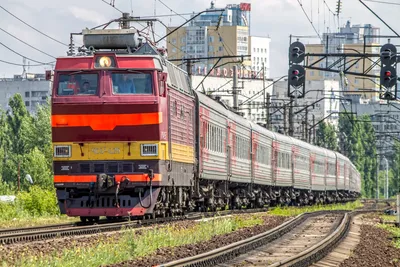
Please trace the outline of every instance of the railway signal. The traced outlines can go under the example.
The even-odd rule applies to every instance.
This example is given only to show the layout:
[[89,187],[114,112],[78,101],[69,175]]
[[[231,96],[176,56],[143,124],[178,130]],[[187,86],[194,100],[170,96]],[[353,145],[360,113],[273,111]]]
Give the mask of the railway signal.
[[[303,43],[296,41],[290,45],[289,50],[289,61],[288,84],[288,96],[292,98],[296,97],[297,98],[303,98],[305,93],[305,77],[306,73],[303,64],[305,57],[305,47]],[[294,90],[291,89],[294,88]]]
[[[381,47],[380,54],[381,65],[380,80],[380,99],[389,100],[396,100],[397,92],[397,51],[396,47],[392,44],[386,44]],[[394,86],[394,91],[393,89]]]

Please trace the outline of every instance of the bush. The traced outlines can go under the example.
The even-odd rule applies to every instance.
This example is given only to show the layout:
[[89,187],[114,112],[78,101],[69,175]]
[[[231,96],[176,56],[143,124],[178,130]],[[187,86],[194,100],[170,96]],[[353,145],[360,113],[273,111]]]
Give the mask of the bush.
[[17,194],[16,199],[14,203],[0,203],[0,220],[11,220],[17,218],[29,218],[41,216],[59,216],[60,212],[57,203],[56,196],[54,190],[46,190],[42,189],[38,186],[32,186],[29,190],[29,192],[21,192]]
[[22,192],[17,195],[17,205],[23,210],[34,216],[55,215],[60,215],[59,209],[57,203],[55,192],[54,190],[45,190],[37,186],[32,186],[29,190],[29,192]]

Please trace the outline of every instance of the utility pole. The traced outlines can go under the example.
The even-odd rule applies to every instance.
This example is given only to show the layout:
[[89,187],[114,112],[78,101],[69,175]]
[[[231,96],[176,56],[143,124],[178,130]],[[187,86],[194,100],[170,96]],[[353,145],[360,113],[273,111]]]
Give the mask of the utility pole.
[[238,84],[237,86],[238,81],[237,76],[237,67],[235,64],[233,67],[233,100],[233,108],[237,113],[238,109],[238,97],[237,90]]
[[290,104],[289,107],[289,119],[288,117],[289,123],[289,136],[293,137],[294,133],[294,122],[293,115],[294,117],[293,112],[293,104]]
[[[316,127],[314,127],[313,130],[313,143],[315,146],[316,142]],[[313,125],[315,125],[315,116],[316,115],[312,114],[313,118]]]
[[287,135],[288,131],[287,122],[287,114],[288,116],[287,112],[288,114],[287,110],[287,106],[285,104],[283,113],[284,121],[284,135]]
[[192,84],[192,79],[191,81],[192,75],[192,62],[191,60],[187,60],[186,66],[187,70],[187,72],[189,80],[189,84]]
[[270,99],[270,95],[271,94],[267,93],[266,112],[266,128],[269,130],[271,130],[271,125],[270,110],[270,106],[271,104]]
[[379,199],[379,176],[380,162],[379,153],[377,156],[377,166],[376,181],[376,199]]
[[383,160],[385,160],[386,164],[386,178],[385,193],[385,198],[387,199],[389,198],[388,191],[389,184],[388,177],[388,161],[385,156],[383,156]]
[[309,139],[308,134],[308,108],[306,108],[305,111],[305,118],[304,122],[305,122],[304,126],[305,130],[305,141],[308,142],[308,137]]

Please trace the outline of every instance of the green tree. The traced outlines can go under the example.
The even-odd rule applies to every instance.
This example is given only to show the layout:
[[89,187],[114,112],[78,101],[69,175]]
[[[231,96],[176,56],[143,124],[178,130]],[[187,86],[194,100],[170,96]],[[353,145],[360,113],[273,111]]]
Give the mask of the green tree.
[[34,146],[38,148],[45,156],[47,161],[47,164],[50,169],[52,168],[52,145],[51,140],[52,136],[51,129],[51,109],[50,102],[47,103],[49,104],[45,105],[38,106],[34,120]]
[[376,144],[375,133],[370,118],[366,115],[359,117],[348,114],[341,114],[339,119],[340,151],[350,159],[360,173],[362,181],[362,194],[367,197],[374,197],[376,190]]
[[334,126],[330,124],[323,122],[319,125],[319,126],[316,132],[317,138],[317,145],[331,150],[337,150],[338,142],[337,143],[337,138]]
[[25,177],[28,173],[32,177],[34,184],[46,189],[51,189],[53,184],[52,183],[52,175],[51,170],[48,166],[46,157],[39,149],[35,147],[31,152],[25,155],[22,160],[21,169],[21,184],[26,188],[30,186],[27,180],[25,180]]
[[394,154],[393,159],[391,165],[391,169],[393,173],[393,179],[391,183],[390,190],[390,196],[397,195],[400,191],[400,144],[399,140],[395,140],[394,143]]
[[7,112],[7,125],[8,123],[7,132],[8,138],[10,138],[11,152],[18,155],[22,155],[28,153],[34,147],[33,140],[34,136],[34,132],[33,119],[28,112],[23,102],[22,98],[20,94],[16,94],[10,99],[9,104],[11,110]]

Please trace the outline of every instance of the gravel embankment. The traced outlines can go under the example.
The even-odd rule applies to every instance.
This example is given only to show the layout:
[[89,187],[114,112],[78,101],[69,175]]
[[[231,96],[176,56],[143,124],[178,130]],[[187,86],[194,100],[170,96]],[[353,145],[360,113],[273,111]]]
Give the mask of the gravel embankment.
[[261,233],[276,227],[286,221],[290,219],[290,217],[274,216],[263,216],[264,221],[263,225],[258,225],[253,227],[245,228],[239,230],[228,234],[216,236],[210,240],[196,244],[185,245],[185,246],[163,248],[159,249],[154,253],[145,257],[117,264],[109,265],[115,267],[124,266],[147,267],[169,262],[175,260],[200,254],[250,237]]

